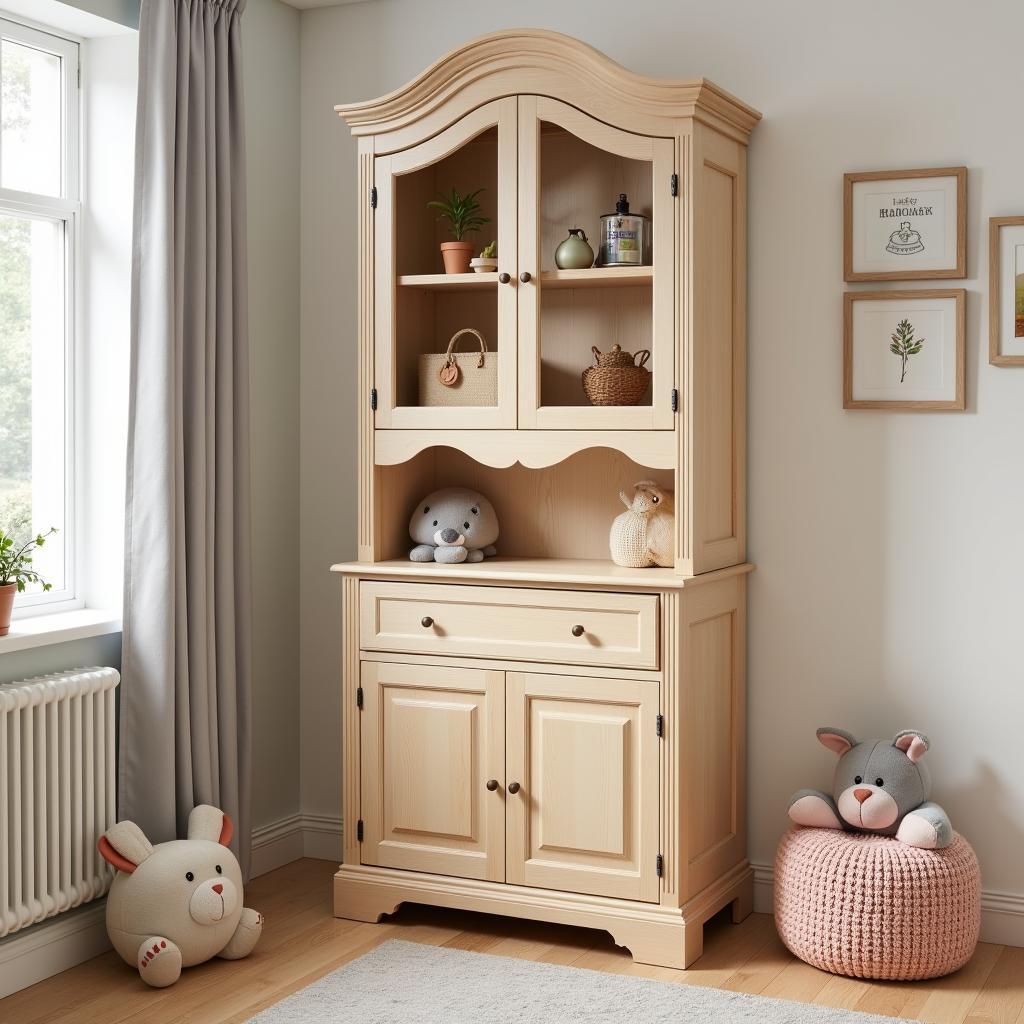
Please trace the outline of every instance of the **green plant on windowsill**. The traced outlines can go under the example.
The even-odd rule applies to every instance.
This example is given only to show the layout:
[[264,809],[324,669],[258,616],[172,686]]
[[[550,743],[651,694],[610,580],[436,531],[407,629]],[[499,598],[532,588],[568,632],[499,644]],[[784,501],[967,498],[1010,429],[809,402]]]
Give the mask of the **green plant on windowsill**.
[[490,222],[490,218],[484,216],[477,198],[485,189],[478,189],[463,196],[453,188],[449,194],[439,193],[440,199],[428,201],[427,206],[440,212],[438,219],[448,220],[452,241],[441,243],[441,251],[446,273],[465,273],[469,271],[469,263],[473,250],[473,244],[465,240],[466,235],[479,229]]
[[46,538],[58,532],[54,527],[44,533],[40,533],[26,541],[18,542],[13,535],[0,528],[0,636],[6,635],[9,630],[14,597],[16,593],[24,592],[28,584],[39,583],[44,591],[52,590],[52,584],[45,582],[32,566],[32,553],[38,548],[43,546]]

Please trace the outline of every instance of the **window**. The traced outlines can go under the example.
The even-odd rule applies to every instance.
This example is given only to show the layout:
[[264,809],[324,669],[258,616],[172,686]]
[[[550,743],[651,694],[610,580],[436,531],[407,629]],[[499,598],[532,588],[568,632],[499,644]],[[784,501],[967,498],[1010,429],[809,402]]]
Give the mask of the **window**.
[[75,299],[77,272],[76,246],[80,216],[78,109],[79,48],[75,42],[0,18],[0,525],[26,537],[56,526],[59,532],[36,555],[34,566],[53,587],[46,593],[35,587],[18,597],[17,607],[64,606],[75,599],[73,515],[74,483],[74,381]]

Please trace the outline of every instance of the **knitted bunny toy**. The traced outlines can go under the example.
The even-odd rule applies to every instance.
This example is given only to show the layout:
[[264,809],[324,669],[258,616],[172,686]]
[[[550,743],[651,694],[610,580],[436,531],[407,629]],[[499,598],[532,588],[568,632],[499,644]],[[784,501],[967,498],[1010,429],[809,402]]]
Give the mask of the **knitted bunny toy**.
[[922,760],[930,745],[927,736],[916,730],[902,730],[892,741],[880,740],[858,741],[850,734],[840,729],[827,727],[816,730],[819,741],[839,756],[831,796],[818,790],[801,789],[791,797],[788,814],[799,825],[866,832],[895,837],[910,846],[928,849],[944,848],[952,842],[953,834],[949,818],[940,806],[927,800],[931,786],[930,774]]
[[620,491],[620,498],[627,510],[613,521],[610,533],[610,552],[613,561],[620,566],[642,568],[655,566],[670,567],[674,566],[674,508],[673,493],[652,481],[641,481],[634,485],[632,498]]
[[243,884],[239,864],[227,846],[232,836],[231,818],[215,807],[200,804],[189,814],[188,839],[162,843],[154,847],[135,823],[123,820],[112,827],[98,840],[99,852],[117,871],[107,898],[106,921],[110,940],[124,961],[137,969],[143,981],[154,987],[163,988],[176,982],[183,967],[193,966],[213,958],[240,959],[250,954],[262,933],[263,917],[257,911],[242,906]]

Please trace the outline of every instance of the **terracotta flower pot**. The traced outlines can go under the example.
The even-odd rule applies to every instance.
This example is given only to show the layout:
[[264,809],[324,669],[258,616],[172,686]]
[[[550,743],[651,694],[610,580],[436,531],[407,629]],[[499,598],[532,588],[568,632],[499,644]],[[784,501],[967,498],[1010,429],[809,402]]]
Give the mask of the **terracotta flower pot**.
[[14,599],[17,592],[17,582],[4,585],[0,585],[0,636],[4,636],[8,634],[10,626]]
[[473,243],[464,241],[453,241],[441,243],[440,247],[446,274],[468,273],[470,269],[470,262],[474,249]]

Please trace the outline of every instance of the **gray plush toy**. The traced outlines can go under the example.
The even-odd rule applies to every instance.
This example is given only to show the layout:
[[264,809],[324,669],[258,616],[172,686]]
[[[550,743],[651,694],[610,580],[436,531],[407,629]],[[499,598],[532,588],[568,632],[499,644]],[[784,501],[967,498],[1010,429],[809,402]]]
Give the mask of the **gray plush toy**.
[[438,490],[428,495],[413,512],[409,526],[410,535],[417,544],[410,552],[410,560],[420,562],[456,563],[481,561],[496,554],[494,544],[499,534],[498,520],[493,506],[482,494],[467,488],[455,487]]
[[930,744],[927,736],[915,730],[903,730],[891,741],[881,740],[858,741],[850,734],[840,729],[827,727],[816,730],[819,741],[839,756],[831,796],[818,790],[802,789],[792,796],[788,812],[791,819],[799,825],[839,829],[893,836],[911,846],[929,849],[944,848],[952,842],[953,834],[948,816],[940,806],[927,800],[931,787],[930,773],[921,761]]

